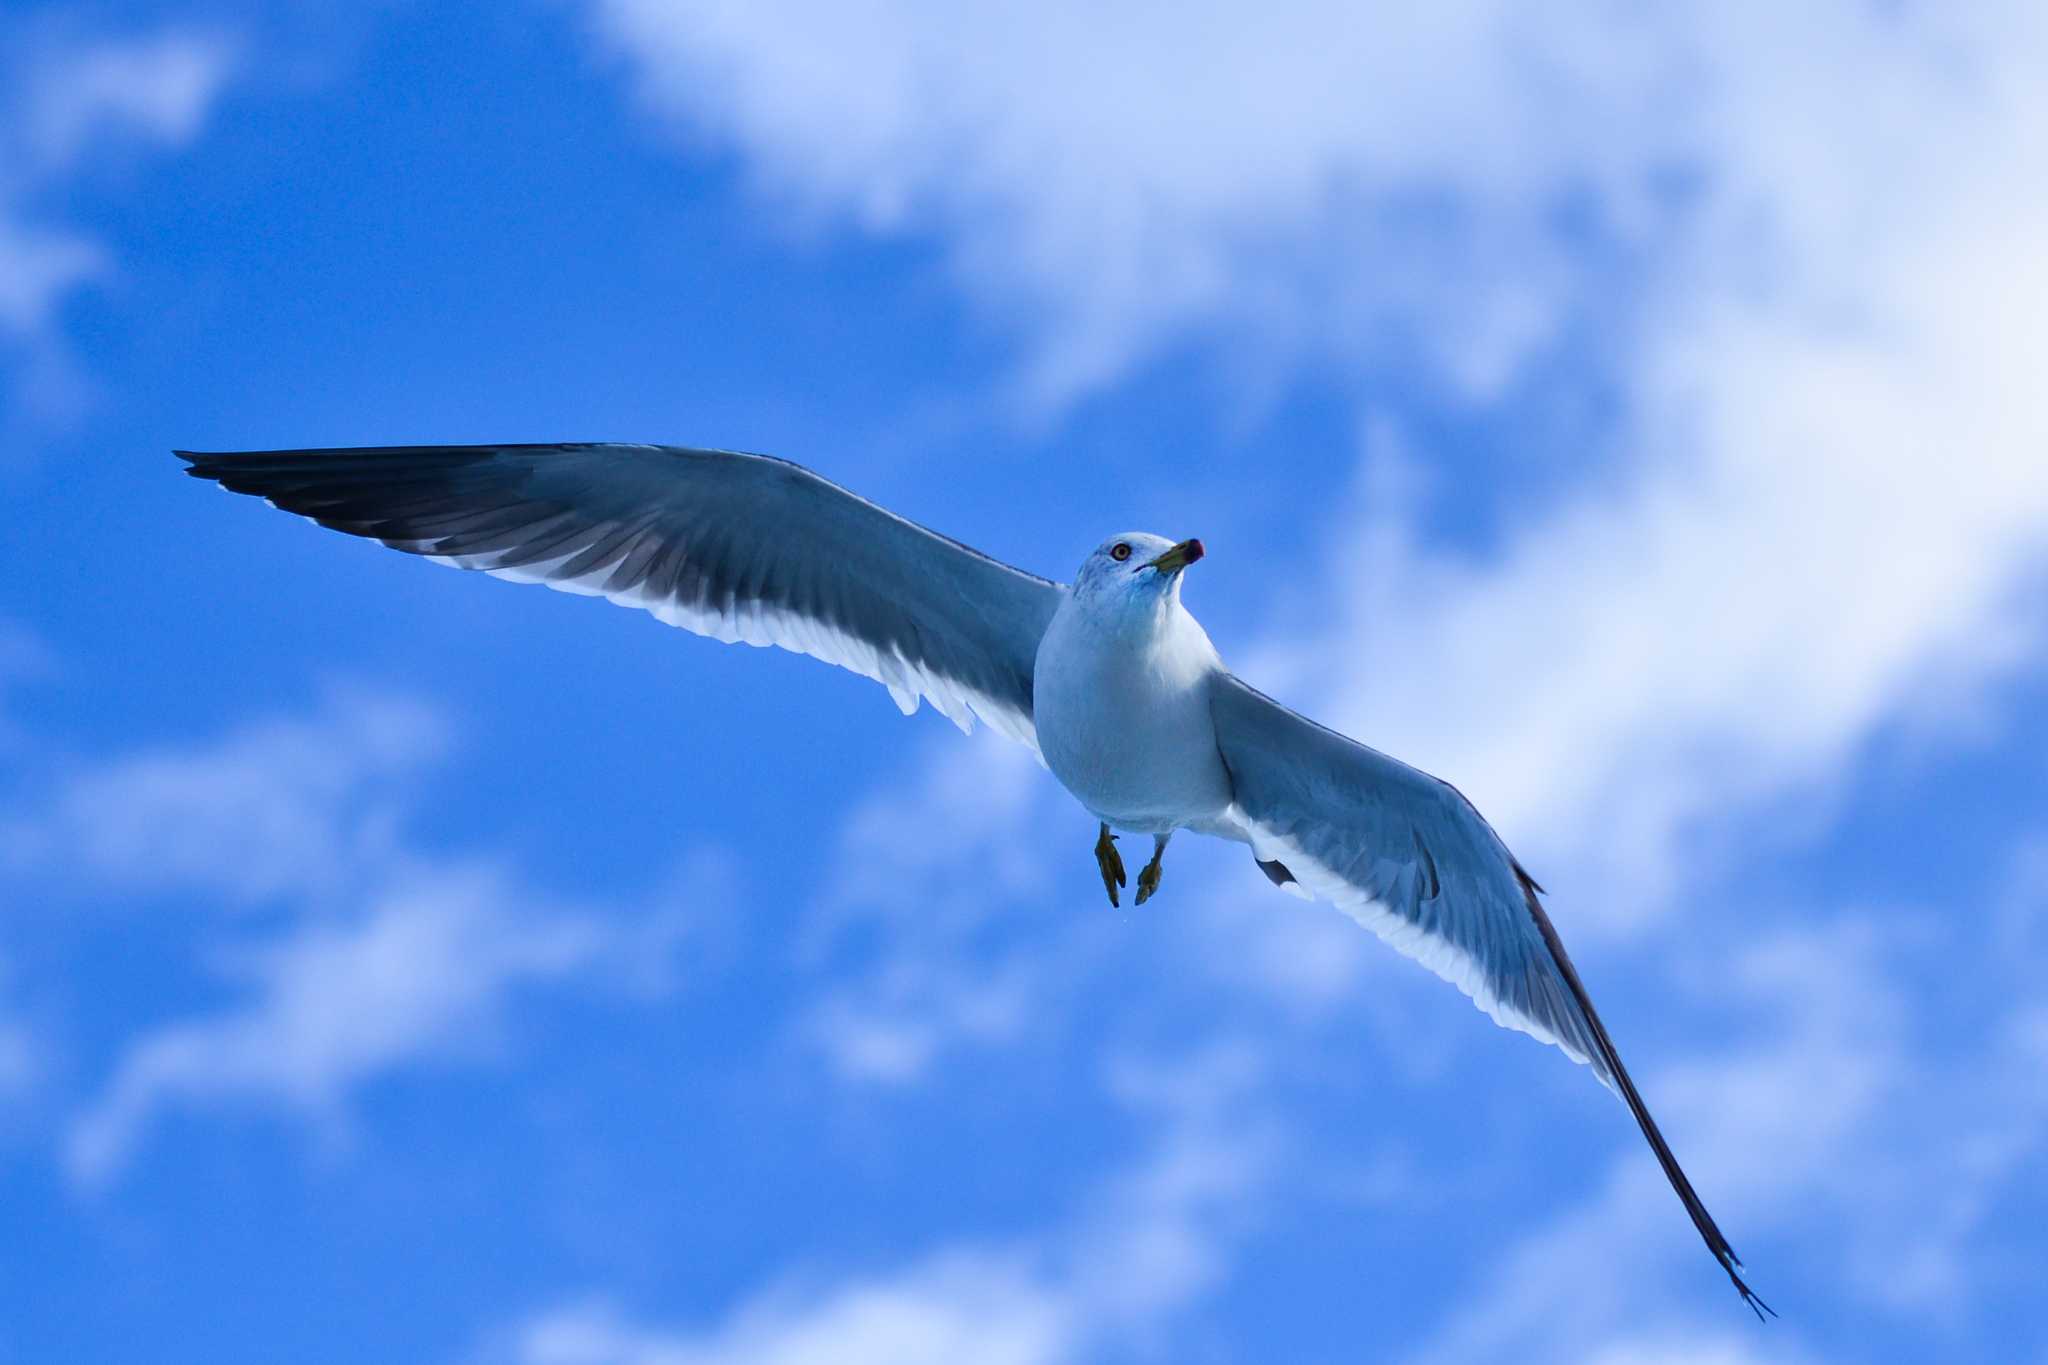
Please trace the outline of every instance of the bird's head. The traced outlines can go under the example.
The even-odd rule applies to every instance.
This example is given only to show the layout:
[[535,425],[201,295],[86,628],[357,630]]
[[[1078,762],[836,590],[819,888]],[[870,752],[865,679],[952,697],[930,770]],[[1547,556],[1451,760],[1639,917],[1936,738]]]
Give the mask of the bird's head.
[[1174,542],[1160,536],[1141,532],[1125,532],[1106,539],[1082,562],[1073,587],[1077,596],[1099,606],[1157,609],[1160,605],[1178,602],[1182,572],[1206,553],[1199,538]]

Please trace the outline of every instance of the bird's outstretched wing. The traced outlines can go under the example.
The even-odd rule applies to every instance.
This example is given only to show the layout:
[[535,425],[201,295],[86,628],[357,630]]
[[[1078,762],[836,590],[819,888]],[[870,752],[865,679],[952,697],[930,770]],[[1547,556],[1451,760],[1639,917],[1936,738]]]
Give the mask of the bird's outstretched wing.
[[965,730],[975,715],[1035,748],[1031,682],[1037,646],[1063,590],[907,521],[788,461],[757,455],[647,445],[570,444],[326,449],[231,453],[178,452],[190,473],[327,526],[452,565],[644,608],[667,623],[722,640],[780,647],[828,661],[884,683],[907,715],[923,697]]
[[1225,672],[1211,683],[1210,703],[1219,750],[1232,780],[1235,804],[1260,861],[1280,863],[1308,892],[1331,901],[1395,947],[1459,988],[1499,1023],[1552,1043],[1592,1069],[1627,1105],[1704,1240],[1751,1308],[1768,1313],[1741,1275],[1741,1262],[1697,1195],[1642,1101],[1538,897],[1540,889],[1469,802],[1452,786],[1306,719]]

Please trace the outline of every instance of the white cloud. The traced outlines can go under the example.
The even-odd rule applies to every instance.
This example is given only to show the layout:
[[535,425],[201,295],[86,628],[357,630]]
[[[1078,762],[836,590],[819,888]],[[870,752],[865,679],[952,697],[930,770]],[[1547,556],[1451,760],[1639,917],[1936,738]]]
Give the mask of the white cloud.
[[965,290],[1039,339],[1034,391],[1053,400],[1102,384],[1192,328],[1252,329],[1273,344],[1343,345],[1429,317],[1422,341],[1466,385],[1489,389],[1553,329],[1587,267],[1549,223],[1573,192],[1600,195],[1611,229],[1634,241],[1662,224],[1644,169],[1687,150],[1662,112],[1688,53],[1654,23],[1585,4],[1535,22],[1505,3],[1370,8],[1310,2],[1265,7],[1049,4],[1022,10],[960,9],[918,0],[674,7],[651,0],[592,0],[607,47],[624,56],[647,103],[744,151],[764,184],[813,217],[848,218],[871,232],[938,236]]
[[[313,713],[252,721],[212,741],[111,758],[34,785],[38,804],[0,824],[0,867],[10,893],[158,895],[264,904],[273,914],[192,921],[227,998],[221,1006],[156,1024],[126,1044],[99,1096],[72,1123],[65,1156],[70,1174],[88,1185],[116,1176],[151,1126],[171,1111],[280,1110],[335,1132],[352,1093],[367,1082],[406,1068],[492,1056],[510,1002],[525,992],[576,985],[653,1000],[677,986],[676,959],[686,944],[699,972],[710,966],[728,932],[734,870],[712,849],[683,857],[670,880],[634,909],[563,906],[522,883],[508,868],[423,847],[404,833],[405,796],[445,750],[446,722],[420,702],[342,689]],[[18,1070],[9,1035],[0,1031],[0,1087]],[[120,921],[104,920],[102,932],[122,933]]]
[[[2048,228],[2048,191],[2006,169],[2038,155],[2048,106],[2022,77],[2043,46],[2033,10],[1981,31],[1941,32],[1926,14],[1821,11],[1827,26],[1789,49],[1756,20],[1703,20],[1709,70],[1723,88],[1709,171],[1720,182],[1647,298],[1633,354],[1613,364],[1630,403],[1611,439],[1619,472],[1509,534],[1482,562],[1406,544],[1366,582],[1344,580],[1352,619],[1311,651],[1368,658],[1381,641],[1402,641],[1392,666],[1364,671],[1333,700],[1343,721],[1457,779],[1580,900],[1617,919],[1638,916],[1681,877],[1729,860],[1707,840],[1727,831],[1726,814],[1809,806],[1783,824],[1797,838],[1882,726],[1959,707],[2042,645],[2032,609],[2048,554],[2048,439],[2028,358],[2048,348],[2048,280],[2033,245]],[[1792,51],[1835,53],[1820,67],[1772,55]]]
[[1767,1362],[1789,1363],[1811,1359],[1807,1352],[1786,1349],[1781,1342],[1759,1343],[1726,1331],[1716,1332],[1696,1324],[1674,1325],[1663,1331],[1633,1330],[1602,1344],[1582,1358],[1589,1365],[1763,1365]]
[[[1025,943],[1016,941],[1014,910],[1048,889],[1044,849],[1055,846],[1054,788],[1027,749],[983,730],[963,742],[952,736],[903,782],[879,789],[849,813],[832,866],[820,883],[828,889],[806,924],[802,955],[810,967],[832,973],[799,1028],[845,1080],[898,1085],[921,1079],[946,1051],[963,1045],[1011,1043],[1044,1015],[1048,994],[1074,975],[1076,961],[1060,961],[1060,926],[1046,922]],[[1085,842],[1074,843],[1075,857],[1088,858]],[[1070,820],[1078,841],[1086,825]]]
[[154,35],[37,46],[20,101],[19,154],[33,167],[51,171],[71,168],[98,141],[128,139],[170,148],[186,144],[197,134],[236,64],[236,43],[221,35],[171,29]]
[[53,882],[78,895],[96,887],[128,892],[200,890],[243,904],[285,896],[317,896],[343,891],[352,874],[391,857],[398,804],[405,780],[443,757],[448,739],[444,718],[415,701],[340,688],[314,714],[254,719],[214,742],[149,750],[71,769],[38,786],[35,808],[0,817],[0,872],[63,871]]
[[1830,279],[1851,243],[1828,239],[1802,244],[1796,280],[1761,297],[1741,297],[1718,277],[1701,278],[1665,327],[1648,332],[1628,378],[1636,398],[1615,444],[1638,455],[1616,479],[1511,532],[1483,561],[1446,553],[1383,530],[1369,575],[1339,574],[1340,629],[1289,646],[1297,669],[1313,657],[1387,658],[1333,689],[1337,720],[1461,783],[1551,880],[1586,900],[1604,883],[1602,911],[1637,916],[1679,877],[1716,861],[1698,852],[1738,814],[1790,800],[1825,803],[1875,732],[1896,722],[1941,722],[2042,647],[2036,611],[2048,549],[2048,438],[2025,357],[2048,350],[2048,275],[2031,268],[2031,242],[2048,229],[2048,195],[2014,189],[1992,161],[2020,150],[1997,126],[1947,129],[1956,143],[1989,142],[1991,157],[1962,145],[1940,183],[1913,183],[1856,225],[1863,248],[1853,319]]
[[[1161,897],[1142,908],[1108,906],[1090,853],[1096,824],[1023,749],[980,731],[964,743],[950,735],[860,801],[848,815],[800,938],[799,964],[817,983],[795,1024],[794,1036],[850,1085],[905,1090],[944,1079],[946,1066],[993,1064],[1059,1047],[1082,1018],[1099,1047],[1114,1047],[1124,1028],[1145,1029],[1193,999],[1202,1019],[1260,1026],[1306,1049],[1337,1020],[1366,1027],[1378,1052],[1372,1064],[1411,1078],[1442,1072],[1465,1041],[1489,1038],[1490,1025],[1459,996],[1326,906],[1307,905],[1277,894],[1242,846],[1183,834],[1169,848]],[[1463,1028],[1416,1028],[1417,1005],[1435,1020],[1453,1016]]]
[[[16,1009],[17,973],[12,952],[0,956],[0,1112],[29,1094],[47,1070],[47,1043]],[[11,692],[21,681],[42,679],[54,670],[54,658],[38,637],[0,616],[0,756],[14,757],[12,751],[25,745],[25,736],[13,717]],[[0,872],[5,870],[7,840],[4,823],[0,823]]]
[[36,212],[36,200],[49,188],[80,172],[87,153],[133,144],[178,147],[195,136],[235,68],[235,44],[218,35],[172,29],[149,36],[84,39],[24,28],[0,35],[11,92],[4,104],[7,131],[0,133],[0,328],[27,335],[43,329],[59,300],[83,282],[103,274],[110,267],[104,248]]
[[[1952,1323],[2015,1292],[1993,1265],[2000,1251],[1981,1228],[2048,1139],[2048,1108],[2035,1081],[2044,1055],[2024,959],[2001,967],[1981,946],[1998,932],[1988,919],[1943,946],[1987,967],[1978,981],[1957,984],[1956,997],[2011,1001],[1972,1018],[1952,1000],[1907,989],[1912,967],[1933,949],[1934,922],[1896,909],[1862,907],[1826,927],[1785,932],[1695,973],[1746,1024],[1741,1036],[1644,1077],[1691,1176],[1749,1261],[1751,1283],[1786,1316],[1768,1327],[1771,1355],[1830,1357],[1811,1336],[1817,1295],[1902,1323]],[[1513,1244],[1459,1296],[1471,1307],[1452,1313],[1415,1358],[1426,1362],[1489,1361],[1510,1350],[1557,1358],[1642,1358],[1646,1336],[1692,1340],[1708,1360],[1736,1347],[1715,1327],[1714,1270],[1646,1151],[1630,1146],[1587,1202]],[[1937,1050],[1930,1034],[1964,1031]],[[1669,1320],[1671,1332],[1643,1326]]]
[[728,1322],[704,1334],[685,1333],[634,1324],[611,1305],[594,1303],[566,1307],[538,1317],[520,1329],[511,1357],[520,1365],[1029,1365],[1068,1359],[1073,1327],[1061,1303],[1024,1268],[986,1255],[954,1254],[922,1264],[899,1275],[830,1286],[814,1292],[785,1288],[740,1308]]
[[13,383],[33,408],[58,411],[75,395],[77,382],[52,334],[56,311],[78,288],[113,274],[115,262],[105,246],[69,224],[49,204],[63,187],[94,171],[114,152],[136,147],[176,148],[195,138],[236,68],[238,46],[223,34],[173,27],[148,35],[84,36],[74,29],[24,21],[0,23],[0,343],[8,343],[20,365]]
[[[764,185],[816,219],[939,241],[967,293],[1028,329],[1038,394],[1053,401],[1111,380],[1150,353],[1212,333],[1235,361],[1257,367],[1314,353],[1382,368],[1412,354],[1466,398],[1494,395],[1551,345],[1575,345],[1622,402],[1588,468],[1507,509],[1501,542],[1471,559],[1392,536],[1368,579],[1357,572],[1357,518],[1334,524],[1331,600],[1345,627],[1289,642],[1296,660],[1359,660],[1312,699],[1357,731],[1462,782],[1554,883],[1613,921],[1634,917],[1710,860],[1677,855],[1725,815],[1824,799],[1874,732],[1898,719],[1967,711],[1983,685],[2040,648],[2027,603],[2048,547],[2048,427],[2035,400],[2034,358],[2048,352],[2048,188],[2014,171],[2048,151],[2048,98],[2033,77],[2048,49],[2039,7],[1694,6],[1643,14],[1590,3],[1530,16],[1495,0],[1424,8],[1041,5],[1011,14],[922,3],[667,6],[650,0],[592,0],[593,23],[646,102],[700,135],[737,146]],[[1492,495],[1464,481],[1443,495],[1485,505]]]
[[536,911],[504,876],[476,870],[435,869],[407,879],[346,924],[310,923],[269,944],[239,950],[224,960],[224,969],[248,988],[248,1002],[224,1014],[166,1026],[130,1046],[100,1099],[75,1123],[66,1153],[70,1173],[87,1183],[103,1180],[123,1165],[142,1130],[167,1108],[255,1102],[293,1107],[316,1119],[332,1118],[350,1087],[397,1067],[475,1049],[498,1024],[504,1003],[515,990],[567,977],[588,967],[607,945],[608,933],[595,919]]
[[[1162,899],[1141,910],[1108,906],[1091,857],[1096,824],[1021,747],[986,731],[962,741],[950,735],[926,751],[904,776],[883,783],[849,812],[802,935],[801,961],[821,982],[798,1027],[799,1035],[848,1083],[902,1087],[924,1082],[951,1056],[1046,1045],[1056,1037],[1084,994],[1101,989],[1131,1001],[1155,1000],[1198,977],[1201,989],[1256,994],[1306,1018],[1344,1003],[1378,944],[1343,917],[1276,896],[1242,849],[1183,836],[1169,851]],[[1126,927],[1156,941],[1155,972],[1142,982],[1108,983],[1103,977]]]
[[[1815,927],[1785,927],[1756,944],[1698,941],[1667,969],[1667,1007],[1731,1035],[1638,1072],[1697,1184],[1750,1261],[1757,1288],[1792,1311],[1794,1325],[1772,1324],[1771,1358],[1825,1358],[1794,1295],[1826,1292],[1920,1325],[1998,1297],[1985,1225],[2048,1139],[2048,1108],[2032,1083],[2048,1050],[2048,1024],[2029,975],[2041,956],[2043,861],[2033,844],[2017,852],[2007,891],[1976,900],[1965,922],[1896,905],[1861,906]],[[1007,1267],[1025,1250],[1090,1264],[1094,1287],[1082,1320],[1103,1323],[1121,1292],[1140,1302],[1147,1286],[1212,1285],[1230,1274],[1237,1247],[1232,1220],[1256,1217],[1261,1184],[1233,1164],[1266,1162],[1296,1116],[1270,1072],[1313,1070],[1342,1023],[1388,1010],[1386,1055],[1372,1064],[1400,1070],[1412,1050],[1448,1046],[1399,993],[1370,989],[1354,956],[1298,970],[1256,952],[1260,937],[1288,945],[1273,956],[1322,951],[1306,908],[1232,916],[1230,892],[1207,865],[1191,875],[1219,888],[1166,911],[1150,935],[1160,951],[1146,982],[1115,977],[1032,897],[990,899],[977,916],[1030,920],[1034,960],[1026,1019],[1061,1014],[1064,1002],[1107,989],[1130,1005],[1096,1021],[1097,1049],[1112,1055],[1168,1018],[1194,1054],[1176,1069],[1111,1061],[1108,1094],[1129,1106],[1234,1123],[1234,1144],[1194,1143],[1180,1161],[1162,1146],[1126,1186],[1208,1186],[1216,1195],[1196,1219],[1159,1216],[1174,1200],[1103,1202],[1100,1217],[1030,1242],[972,1249]],[[1747,1360],[1759,1349],[1720,1312],[1741,1313],[1619,1108],[1609,1137],[1617,1158],[1585,1203],[1484,1261],[1420,1360],[1487,1360],[1535,1341],[1556,1358]],[[971,981],[990,957],[978,940],[920,932],[923,879],[883,877],[905,922],[885,938],[892,969]],[[904,1010],[932,1050],[1043,1042],[1042,1030],[994,1036],[976,1031],[942,996],[910,996]],[[720,1331],[639,1330],[678,1360],[719,1360]],[[1173,1288],[1160,1306],[1125,1309],[1117,1320],[1164,1333],[1200,1289]],[[1915,985],[1917,963],[2007,964],[1953,984],[1953,998]],[[794,1337],[839,1311],[826,1293],[776,1318]],[[1441,994],[1441,989],[1333,918],[1376,964]],[[1008,836],[1043,849],[1055,823],[1030,806]],[[1161,1000],[1193,984],[1200,1015],[1160,1012]],[[1422,1175],[1395,1161],[1391,1198],[1408,1199]],[[1246,1016],[1242,1003],[1266,993],[1290,1011]],[[1764,904],[1758,917],[1796,926],[1798,908]],[[1016,1289],[1020,1302],[1039,1303],[1057,1277]],[[910,790],[954,790],[958,774],[925,777]],[[871,1000],[858,978],[835,987],[842,999]],[[885,1281],[904,1290],[925,1282],[909,1269]],[[970,868],[978,855],[973,841],[951,855]],[[2009,1001],[1968,1014],[1961,1000]],[[1083,1255],[1095,1234],[1115,1245]],[[1049,1358],[1087,1354],[1070,1342]]]
[[1126,1055],[1114,1069],[1110,1088],[1154,1129],[1154,1145],[1131,1169],[1103,1183],[1068,1216],[1004,1243],[951,1243],[887,1272],[788,1276],[737,1304],[718,1323],[697,1328],[638,1324],[607,1299],[590,1299],[543,1312],[514,1327],[488,1356],[518,1365],[1046,1365],[1090,1356],[1106,1342],[1141,1342],[1217,1283],[1228,1269],[1221,1245],[1242,1220],[1239,1210],[1276,1168],[1272,1134],[1235,1116],[1263,1069],[1254,1050],[1227,1045],[1175,1060]]
[[0,187],[0,328],[24,335],[40,330],[54,309],[56,302],[83,283],[103,273],[108,264],[105,252],[95,243],[60,231],[33,227],[9,217],[4,187]]
[[[966,295],[1027,334],[1033,394],[1054,406],[1204,336],[1233,364],[1419,368],[1445,382],[1433,401],[1495,403],[1557,347],[1615,403],[1563,468],[1497,463],[1512,494],[1377,427],[1356,503],[1330,518],[1321,613],[1298,606],[1246,669],[1375,744],[1457,780],[1556,892],[1569,941],[1590,925],[1643,927],[1662,906],[1757,921],[1756,868],[1825,826],[1880,736],[1981,720],[1988,685],[2038,663],[2048,525],[2048,434],[2035,373],[2048,349],[2048,182],[2024,172],[2048,152],[2047,30],[2039,6],[1734,5],[1634,11],[1470,3],[1419,9],[1039,6],[1010,16],[897,0],[855,6],[663,6],[648,0],[590,0],[597,27],[651,107],[739,153],[764,187],[812,221],[935,241]],[[2042,1010],[2026,987],[1949,1076],[1894,939],[1913,918],[1879,906],[1868,930],[1784,934],[1749,954],[1690,948],[1683,962],[1719,964],[1755,1033],[1644,1081],[1710,1202],[1747,1250],[1805,1228],[1847,1229],[1814,1257],[1871,1306],[1912,1313],[1967,1288],[1985,1203],[2043,1138],[2040,1108],[1987,1099],[2038,1091]],[[1535,1342],[1557,1357],[1748,1359],[1747,1338],[1701,1328],[1696,1290],[1713,1272],[1646,1156],[1631,1150],[1590,1205],[1506,1252],[1426,1358],[1488,1359]],[[1322,953],[1313,972],[1232,962],[1288,998],[1336,998],[1355,969]],[[1471,550],[1424,542],[1433,497],[1502,529]],[[969,1033],[943,990],[905,998],[948,1037]],[[1058,955],[1028,1018],[1088,965]],[[911,1076],[936,1046],[877,1053]],[[1799,1328],[1778,1325],[1770,1353],[1799,1349]],[[1945,946],[1978,963],[1995,944]]]
[[1049,4],[1018,11],[962,10],[921,0],[672,7],[655,0],[590,0],[601,42],[625,61],[643,101],[700,135],[739,146],[762,183],[816,217],[941,240],[969,294],[1034,327],[1042,391],[1055,397],[1114,378],[1138,357],[1205,327],[1389,358],[1416,341],[1470,392],[1489,392],[1570,322],[1627,322],[1609,292],[1614,276],[1653,275],[1711,219],[1728,268],[1769,276],[1779,235],[1855,232],[1867,203],[1942,162],[1919,126],[1931,115],[1945,131],[2018,98],[2040,25],[2025,5],[1975,10],[1970,18],[1831,2],[1788,16],[1775,6],[1700,6],[1641,13],[1590,3],[1547,8],[1541,23],[1501,0],[1410,8],[1301,1],[1267,7]]

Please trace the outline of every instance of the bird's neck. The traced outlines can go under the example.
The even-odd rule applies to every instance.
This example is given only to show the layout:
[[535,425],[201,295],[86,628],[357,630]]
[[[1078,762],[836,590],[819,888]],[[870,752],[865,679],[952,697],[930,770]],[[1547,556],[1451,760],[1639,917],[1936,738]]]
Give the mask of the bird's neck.
[[1103,600],[1079,604],[1086,633],[1093,638],[1095,651],[1129,658],[1156,668],[1162,663],[1183,665],[1194,670],[1219,665],[1219,658],[1205,631],[1180,602],[1177,590],[1152,596]]
[[1092,630],[1135,646],[1142,646],[1165,635],[1172,630],[1175,616],[1187,616],[1175,590],[1161,592],[1102,594],[1078,602]]

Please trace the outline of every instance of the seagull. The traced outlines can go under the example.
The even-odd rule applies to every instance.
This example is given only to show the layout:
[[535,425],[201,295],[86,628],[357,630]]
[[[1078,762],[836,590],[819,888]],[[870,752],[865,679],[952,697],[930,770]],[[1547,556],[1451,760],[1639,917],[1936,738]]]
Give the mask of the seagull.
[[1770,1310],[1744,1280],[1741,1262],[1690,1183],[1638,1092],[1539,898],[1542,889],[1455,787],[1296,714],[1233,675],[1181,598],[1185,572],[1206,555],[1202,541],[1125,531],[1098,544],[1066,586],[1013,568],[868,502],[797,464],[765,455],[663,446],[604,444],[385,447],[179,454],[190,474],[333,528],[441,563],[633,606],[699,635],[802,653],[882,682],[906,716],[925,701],[967,731],[977,718],[1029,747],[1100,825],[1093,853],[1111,905],[1128,882],[1113,830],[1152,837],[1152,856],[1137,877],[1136,904],[1158,893],[1167,843],[1181,829],[1246,844],[1266,878],[1286,891],[1328,901],[1459,989],[1499,1024],[1557,1046],[1621,1097],[1711,1253],[1760,1321]]

